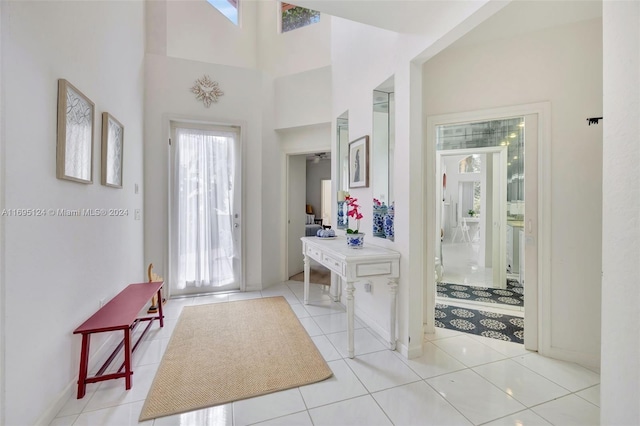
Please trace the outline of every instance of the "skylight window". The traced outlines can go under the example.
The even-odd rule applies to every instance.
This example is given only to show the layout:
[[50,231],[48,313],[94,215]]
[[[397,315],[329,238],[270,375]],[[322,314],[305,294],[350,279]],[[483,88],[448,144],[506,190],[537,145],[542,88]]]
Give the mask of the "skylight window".
[[286,3],[282,2],[281,5],[281,30],[283,33],[319,22],[320,18],[320,12]]
[[207,0],[209,4],[210,4],[214,7],[230,20],[230,21],[236,25],[238,25],[238,4],[239,0]]

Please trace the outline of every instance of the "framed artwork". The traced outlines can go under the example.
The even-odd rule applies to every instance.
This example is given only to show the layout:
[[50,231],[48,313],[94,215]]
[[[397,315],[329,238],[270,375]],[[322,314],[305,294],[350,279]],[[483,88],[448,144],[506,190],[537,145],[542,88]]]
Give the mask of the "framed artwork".
[[369,136],[366,135],[355,140],[349,144],[349,188],[368,187],[369,185]]
[[108,112],[104,112],[102,116],[102,166],[101,181],[102,185],[118,188],[122,188],[123,176],[123,134],[124,130],[123,125]]
[[58,79],[58,106],[56,176],[60,179],[65,179],[88,184],[93,183],[92,176],[94,128],[94,112],[95,106],[93,102],[67,81],[63,79]]

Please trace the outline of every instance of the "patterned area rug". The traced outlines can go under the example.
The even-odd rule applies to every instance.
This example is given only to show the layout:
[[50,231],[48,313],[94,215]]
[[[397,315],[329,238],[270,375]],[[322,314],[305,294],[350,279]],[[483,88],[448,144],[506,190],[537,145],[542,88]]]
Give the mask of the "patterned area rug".
[[437,303],[435,311],[435,325],[439,327],[478,335],[517,343],[524,343],[524,320],[523,318],[486,311],[463,308]]
[[524,289],[517,280],[507,279],[507,289],[501,289],[463,285],[457,284],[441,283],[437,285],[437,296],[440,297],[456,299],[468,301],[475,301],[502,304],[524,307]]

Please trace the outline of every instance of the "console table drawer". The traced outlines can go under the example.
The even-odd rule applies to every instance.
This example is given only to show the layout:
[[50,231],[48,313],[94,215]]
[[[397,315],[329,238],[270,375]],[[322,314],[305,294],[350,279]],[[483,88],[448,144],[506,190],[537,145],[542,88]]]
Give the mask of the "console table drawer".
[[308,256],[319,262],[323,262],[322,258],[322,254],[320,250],[314,247],[308,246],[306,251]]
[[330,256],[329,255],[323,254],[322,259],[322,264],[324,265],[331,270],[341,275],[344,275],[344,270],[342,262],[337,260]]
[[381,275],[386,275],[391,274],[392,270],[392,266],[391,262],[380,262],[373,264],[360,264],[356,265],[356,276],[359,277]]

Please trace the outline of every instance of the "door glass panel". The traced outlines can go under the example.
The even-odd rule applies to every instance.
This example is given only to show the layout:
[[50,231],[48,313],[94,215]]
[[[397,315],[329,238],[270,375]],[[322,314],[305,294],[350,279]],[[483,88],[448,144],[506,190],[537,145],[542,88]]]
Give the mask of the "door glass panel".
[[222,130],[174,127],[173,201],[172,228],[172,294],[201,293],[237,289],[240,283],[239,238],[238,234],[239,221],[236,212],[237,190],[236,177],[238,173],[236,165],[238,133],[233,129]]

